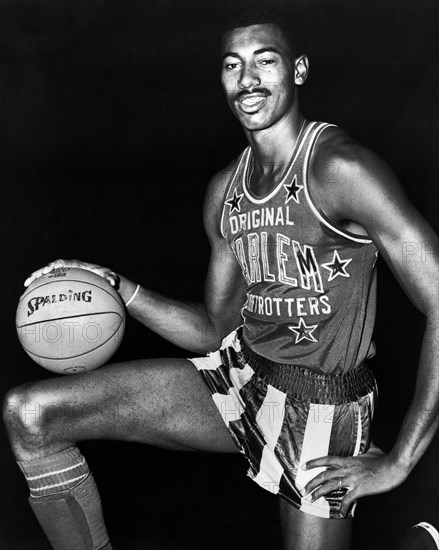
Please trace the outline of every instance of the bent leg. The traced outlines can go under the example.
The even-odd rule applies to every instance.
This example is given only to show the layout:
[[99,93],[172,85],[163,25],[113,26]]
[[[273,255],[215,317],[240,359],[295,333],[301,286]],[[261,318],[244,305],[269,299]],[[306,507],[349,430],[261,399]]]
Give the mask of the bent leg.
[[221,452],[238,452],[201,376],[191,362],[183,359],[157,359],[111,365],[89,373],[55,378],[22,386],[9,392],[5,406],[5,419],[14,451],[19,460],[32,460],[64,449],[79,441],[94,439],[110,439],[140,442],[176,450],[197,450]]
[[93,439],[115,439],[142,442],[171,449],[238,452],[201,376],[191,362],[184,360],[149,360],[109,366],[90,373],[57,378],[25,385],[10,391],[5,402],[4,417],[14,452],[30,487],[30,504],[55,550],[111,550],[103,519],[98,491],[84,458],[74,444],[78,441]]
[[330,519],[318,517],[302,512],[291,505],[282,498],[280,501],[280,515],[283,543],[284,550],[349,550],[351,542],[352,527],[353,519]]

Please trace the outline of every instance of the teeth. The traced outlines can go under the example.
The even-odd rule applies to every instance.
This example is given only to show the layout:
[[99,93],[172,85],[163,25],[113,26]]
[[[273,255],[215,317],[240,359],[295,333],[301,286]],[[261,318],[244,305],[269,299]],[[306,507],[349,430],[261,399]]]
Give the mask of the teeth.
[[259,97],[248,97],[243,100],[242,103],[249,106],[255,105],[257,103],[261,102],[264,98],[257,96]]

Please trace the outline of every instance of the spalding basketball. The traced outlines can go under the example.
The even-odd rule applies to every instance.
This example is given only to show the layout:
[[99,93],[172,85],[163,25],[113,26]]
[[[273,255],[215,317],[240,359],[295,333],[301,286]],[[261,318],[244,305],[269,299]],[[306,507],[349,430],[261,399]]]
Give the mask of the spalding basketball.
[[75,268],[60,268],[40,277],[32,283],[21,297],[17,308],[16,325],[20,342],[27,354],[39,365],[51,371],[63,374],[69,374],[93,370],[108,361],[118,348],[122,340],[125,327],[125,311],[123,303],[119,295],[105,279],[89,271]]

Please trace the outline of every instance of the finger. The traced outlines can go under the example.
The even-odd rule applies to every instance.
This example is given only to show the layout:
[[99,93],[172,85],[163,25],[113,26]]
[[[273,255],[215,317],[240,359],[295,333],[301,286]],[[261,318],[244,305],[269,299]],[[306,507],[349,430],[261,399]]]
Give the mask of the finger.
[[58,259],[51,262],[45,266],[33,272],[24,282],[24,286],[27,287],[34,281],[42,276],[47,274],[51,272],[56,269],[58,269],[69,266],[73,267],[79,261],[73,260]]
[[342,478],[338,478],[329,481],[325,483],[316,489],[311,495],[311,502],[313,502],[324,496],[336,491],[340,491],[343,487],[343,481],[338,481]]
[[333,469],[331,470],[327,470],[323,472],[316,476],[306,484],[305,489],[306,495],[312,492],[323,484],[333,480],[337,480],[337,484],[342,474],[339,469]]
[[44,275],[50,272],[56,268],[56,265],[59,260],[56,261],[51,263],[33,272],[24,282],[24,286],[27,287],[34,281]]
[[42,273],[42,274],[46,274],[60,267],[60,260],[55,260],[57,261],[52,262],[41,269]]
[[30,274],[24,282],[24,286],[27,287],[35,280],[41,276],[42,274],[42,270],[38,270]]
[[340,505],[340,514],[344,517],[348,514],[351,508],[356,502],[357,498],[357,494],[355,490],[351,490],[353,491],[347,491],[346,495],[343,498]]
[[47,268],[52,270],[54,269],[58,269],[64,267],[66,267],[68,263],[68,260],[62,259],[58,259],[56,260],[51,262],[46,266]]
[[109,283],[112,287],[117,288],[119,284],[119,279],[118,275],[114,272],[110,272],[103,276]]
[[115,272],[110,270],[106,268],[103,268],[99,266],[94,264],[90,264],[82,263],[81,268],[89,271],[96,274],[104,279],[114,288],[118,289],[120,280],[119,281],[119,276]]
[[314,459],[306,462],[302,465],[302,469],[308,470],[319,467],[339,468],[343,466],[347,459],[346,458],[331,456],[326,456]]

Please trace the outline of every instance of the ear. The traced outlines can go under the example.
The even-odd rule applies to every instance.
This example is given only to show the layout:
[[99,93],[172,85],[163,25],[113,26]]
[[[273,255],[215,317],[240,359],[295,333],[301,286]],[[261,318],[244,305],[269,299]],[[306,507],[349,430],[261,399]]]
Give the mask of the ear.
[[304,84],[308,76],[309,68],[309,61],[306,55],[302,55],[295,59],[294,76],[295,84],[300,85]]

